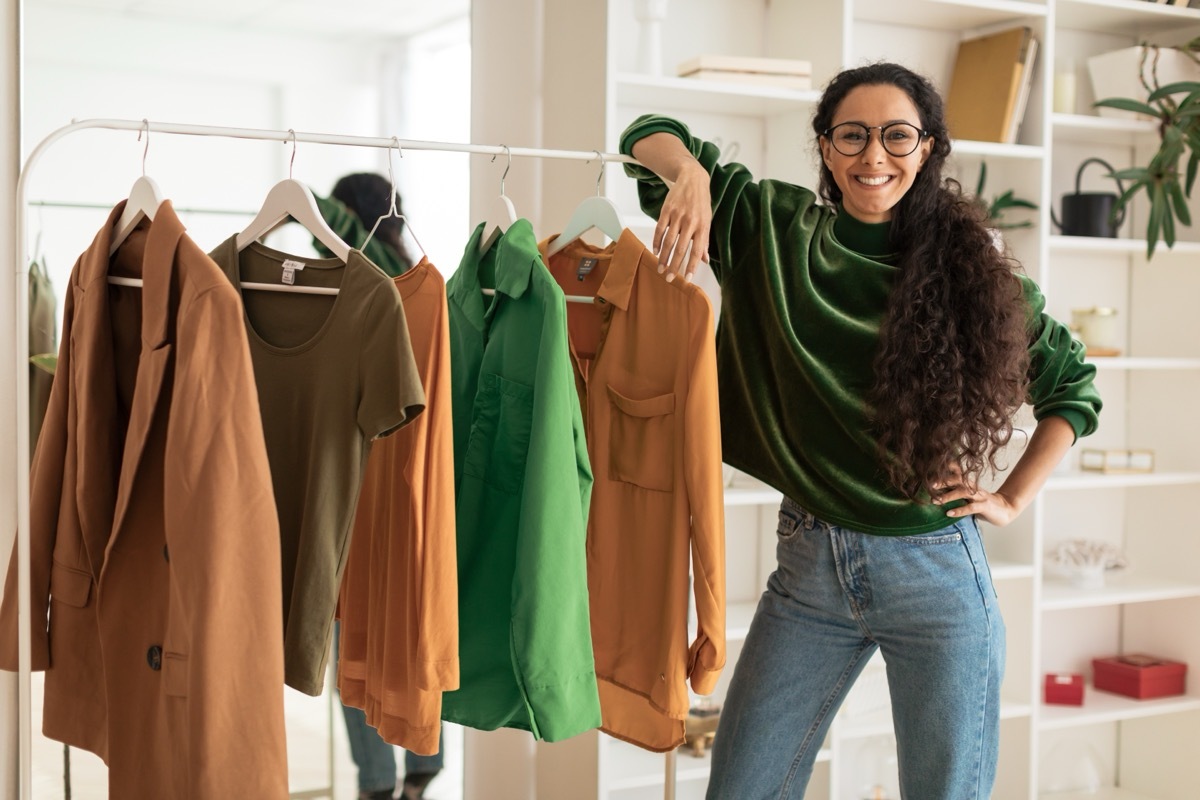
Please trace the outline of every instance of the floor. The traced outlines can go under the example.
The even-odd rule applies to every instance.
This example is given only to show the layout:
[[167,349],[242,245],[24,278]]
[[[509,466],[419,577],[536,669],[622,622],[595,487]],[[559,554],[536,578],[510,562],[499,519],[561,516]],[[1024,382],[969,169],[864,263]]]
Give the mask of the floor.
[[[285,699],[289,764],[289,785],[294,797],[352,800],[357,797],[356,771],[351,759],[341,712],[328,693],[315,699],[286,688]],[[33,749],[33,796],[39,800],[66,800],[63,744],[41,737],[42,673],[34,673],[32,679]],[[107,768],[97,757],[85,751],[70,749],[70,800],[107,800]],[[456,726],[447,725],[445,730],[446,768],[426,791],[429,800],[462,800],[462,730]],[[403,752],[398,750],[396,759],[399,769],[403,771]]]

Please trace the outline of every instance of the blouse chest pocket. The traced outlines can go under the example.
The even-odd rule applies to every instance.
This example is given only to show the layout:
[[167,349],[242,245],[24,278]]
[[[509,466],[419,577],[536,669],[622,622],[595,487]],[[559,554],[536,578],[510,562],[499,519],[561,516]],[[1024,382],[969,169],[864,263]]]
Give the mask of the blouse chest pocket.
[[674,485],[675,441],[675,393],[668,393],[641,399],[632,399],[608,384],[607,389],[611,407],[611,419],[608,466],[610,479],[633,484],[654,491],[670,491]]
[[493,373],[484,373],[481,377],[476,399],[464,464],[464,474],[472,476],[503,492],[516,495],[522,490],[531,431],[533,396],[532,387],[503,378]]

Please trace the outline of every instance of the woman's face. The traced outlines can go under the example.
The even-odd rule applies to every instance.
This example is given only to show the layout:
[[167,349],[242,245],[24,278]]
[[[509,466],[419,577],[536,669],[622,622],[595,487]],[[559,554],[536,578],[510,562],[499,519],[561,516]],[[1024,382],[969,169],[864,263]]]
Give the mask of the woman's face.
[[[822,156],[843,196],[843,205],[846,211],[861,222],[874,223],[890,220],[895,206],[910,188],[932,149],[932,140],[929,136],[912,143],[913,129],[900,126],[888,129],[889,149],[899,153],[916,143],[915,149],[909,155],[895,156],[882,145],[880,127],[895,123],[907,123],[919,130],[922,123],[918,111],[906,92],[894,85],[861,85],[849,92],[834,112],[831,129],[847,121],[868,127],[866,148],[856,155],[843,155],[862,143],[862,131],[848,126],[832,131],[830,136],[819,137]],[[837,139],[837,148],[831,139]]]

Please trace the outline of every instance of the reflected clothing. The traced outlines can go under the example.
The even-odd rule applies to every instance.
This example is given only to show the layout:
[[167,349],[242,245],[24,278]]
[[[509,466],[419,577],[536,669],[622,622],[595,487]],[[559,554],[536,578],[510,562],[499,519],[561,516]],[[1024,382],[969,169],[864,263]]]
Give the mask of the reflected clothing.
[[[486,730],[507,727],[529,730],[536,738],[554,742],[600,726],[601,719],[589,622],[585,537],[592,478],[569,356],[564,295],[544,267],[529,221],[519,219],[481,256],[482,223],[474,230],[458,270],[447,283],[450,320],[458,561],[461,689],[443,695],[443,719]],[[496,288],[493,297],[482,293],[484,286]]]
[[419,754],[432,754],[438,751],[442,692],[459,688],[457,584],[448,318],[445,284],[437,269],[426,259],[394,281],[403,301],[413,354],[428,403],[424,412],[397,433],[374,443],[368,459],[338,601],[341,641],[337,680],[343,704],[365,710],[365,718],[384,740]]
[[[712,307],[701,288],[680,281],[669,283],[657,271],[658,261],[628,229],[610,246],[601,249],[578,239],[546,259],[549,271],[566,294],[596,297],[594,303],[567,303],[567,319],[576,388],[583,415],[594,479],[588,526],[588,579],[592,633],[604,731],[648,749],[666,752],[682,743],[689,705],[688,682],[699,695],[713,692],[725,661],[725,547],[720,435]],[[696,634],[689,647],[689,566],[694,582]],[[540,245],[544,258],[553,237]]]
[[[710,262],[721,289],[721,315],[716,335],[724,461],[779,489],[824,521],[872,534],[901,535],[933,531],[945,526],[945,508],[911,501],[886,481],[879,466],[868,395],[874,383],[873,361],[879,346],[880,327],[898,270],[887,258],[867,256],[837,236],[837,211],[821,204],[811,190],[778,180],[755,181],[742,164],[720,164],[718,147],[693,136],[684,124],[666,117],[642,116],[621,137],[621,152],[630,153],[634,142],[656,131],[676,135],[711,175],[712,216]],[[1084,362],[1084,349],[1065,326],[1044,313],[1045,299],[1033,281],[1019,277],[1028,301],[1031,367],[1027,398],[1038,420],[1052,414],[1064,416],[1079,437],[1095,431],[1102,402],[1093,384],[1095,366]],[[643,166],[627,163],[626,173],[637,179],[642,209],[657,218],[668,190],[664,182]]]
[[[316,203],[322,217],[338,237],[353,247],[361,249],[366,257],[390,277],[398,277],[413,266],[396,251],[377,238],[366,239],[375,223],[372,219],[366,225],[352,210],[336,198],[315,196]],[[311,242],[315,250],[322,256],[328,258],[333,257],[333,253],[319,240],[314,237]]]
[[[29,267],[29,311],[28,328],[29,344],[28,351],[30,357],[56,353],[56,301],[53,286],[43,264],[35,260]],[[31,459],[34,452],[48,404],[54,374],[30,363],[29,368],[29,419],[30,433],[29,446]]]
[[[281,534],[286,684],[311,696],[322,692],[338,591],[363,473],[372,440],[390,434],[423,410],[425,399],[409,340],[401,299],[391,280],[356,250],[351,251],[347,265],[335,259],[302,259],[253,242],[239,253],[235,235],[215,249],[212,256],[241,295],[271,473]],[[240,282],[280,283],[284,261],[299,261],[305,265],[293,275],[297,285],[338,287],[336,296],[241,289]]]

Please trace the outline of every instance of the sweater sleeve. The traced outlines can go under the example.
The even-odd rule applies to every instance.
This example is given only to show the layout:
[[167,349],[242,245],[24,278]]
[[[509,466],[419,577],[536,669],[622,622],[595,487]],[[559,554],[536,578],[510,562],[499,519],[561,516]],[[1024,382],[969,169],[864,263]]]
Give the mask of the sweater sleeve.
[[1072,425],[1077,439],[1092,434],[1097,428],[1102,402],[1094,383],[1096,367],[1084,361],[1085,346],[1072,337],[1068,328],[1045,312],[1046,301],[1038,286],[1031,280],[1022,277],[1025,295],[1030,307],[1030,374],[1028,401],[1033,406],[1035,419],[1040,420],[1050,415],[1061,415]]
[[[737,163],[719,164],[720,150],[715,144],[693,136],[685,124],[669,117],[653,115],[643,115],[630,124],[621,135],[620,152],[629,156],[636,141],[654,133],[666,132],[679,138],[710,175],[710,189],[713,206],[713,219],[710,234],[709,254],[711,267],[718,281],[722,283],[735,264],[734,256],[746,250],[740,244],[759,237],[761,228],[760,187],[746,167]],[[626,174],[638,181],[639,201],[644,212],[657,219],[669,188],[663,179],[640,164],[625,164]]]

